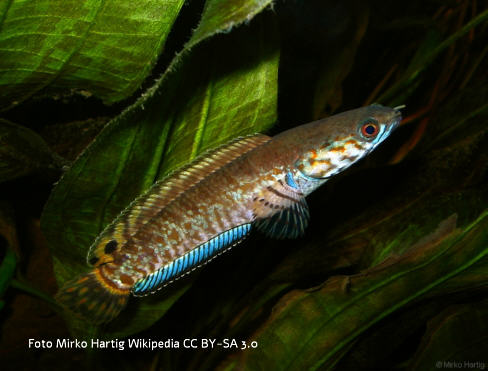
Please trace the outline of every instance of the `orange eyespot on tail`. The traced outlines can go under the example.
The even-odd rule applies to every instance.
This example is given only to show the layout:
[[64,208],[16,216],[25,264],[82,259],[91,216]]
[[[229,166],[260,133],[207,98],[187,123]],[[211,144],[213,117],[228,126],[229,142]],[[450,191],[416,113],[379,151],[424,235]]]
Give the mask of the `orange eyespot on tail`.
[[97,324],[108,322],[114,319],[122,310],[126,306],[130,292],[129,290],[113,290],[103,282],[103,278],[95,270],[87,274],[67,282],[56,294],[55,299],[67,310],[92,323]]

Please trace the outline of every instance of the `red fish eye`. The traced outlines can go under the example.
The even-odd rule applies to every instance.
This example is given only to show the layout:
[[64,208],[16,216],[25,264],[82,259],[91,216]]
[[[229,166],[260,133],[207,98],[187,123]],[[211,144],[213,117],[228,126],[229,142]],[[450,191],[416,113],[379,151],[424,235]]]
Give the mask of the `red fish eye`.
[[377,135],[379,130],[379,128],[377,124],[372,122],[368,122],[364,124],[363,124],[361,128],[361,132],[363,136],[367,138],[371,138]]

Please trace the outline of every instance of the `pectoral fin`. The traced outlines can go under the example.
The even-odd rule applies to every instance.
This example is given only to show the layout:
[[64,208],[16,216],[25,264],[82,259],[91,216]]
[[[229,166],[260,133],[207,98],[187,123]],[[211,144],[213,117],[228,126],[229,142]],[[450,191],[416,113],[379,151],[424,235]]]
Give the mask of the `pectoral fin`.
[[279,239],[292,238],[296,238],[303,234],[308,224],[309,218],[309,213],[307,205],[304,199],[299,202],[292,204],[289,208],[284,209],[268,218],[262,219],[257,219],[255,223],[257,228],[266,235],[270,237]]
[[283,179],[261,191],[254,199],[255,226],[267,236],[280,239],[289,238],[295,238],[303,234],[308,224],[309,218],[309,213],[307,204],[304,196],[294,180],[291,173],[287,173]]

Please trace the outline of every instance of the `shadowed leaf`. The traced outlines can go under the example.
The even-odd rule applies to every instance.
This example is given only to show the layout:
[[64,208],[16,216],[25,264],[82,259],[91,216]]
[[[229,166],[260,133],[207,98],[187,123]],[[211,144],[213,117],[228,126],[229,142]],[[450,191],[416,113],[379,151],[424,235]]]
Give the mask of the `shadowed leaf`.
[[340,41],[340,46],[335,50],[329,48],[323,51],[321,65],[313,101],[313,119],[317,120],[327,115],[327,113],[334,112],[341,106],[342,100],[342,85],[343,81],[348,75],[354,63],[357,49],[365,33],[368,26],[369,14],[369,7],[362,2],[352,5],[351,18],[349,21],[354,23],[354,27],[347,28],[350,32],[334,41]]
[[[432,289],[440,286],[447,280],[468,269],[488,254],[488,212],[485,212],[480,218],[462,232],[455,232],[411,248],[406,254],[393,262],[384,264],[358,275],[347,278],[337,277],[326,282],[322,288],[315,292],[292,291],[280,300],[268,321],[252,338],[259,342],[260,348],[243,355],[247,369],[254,369],[258,364],[273,369],[314,369],[335,364],[337,355],[342,355],[344,348],[350,346],[357,336],[379,321],[400,308],[428,295]],[[348,284],[344,285],[344,279],[348,279]]]
[[6,120],[0,119],[0,183],[5,181],[14,179],[28,174],[32,172],[48,169],[52,169],[59,170],[64,163],[64,161],[52,151],[41,137],[33,131],[27,128],[17,125]]
[[17,258],[15,253],[18,249],[17,231],[13,217],[13,211],[10,204],[2,201],[0,204],[0,310],[2,309],[3,303],[3,298],[13,276],[14,276],[17,263]]
[[414,92],[414,88],[420,83],[419,78],[422,72],[434,61],[437,56],[472,29],[482,24],[488,20],[488,10],[485,10],[472,19],[461,28],[442,41],[436,43],[437,36],[435,32],[431,32],[425,40],[421,47],[418,51],[406,72],[397,82],[377,99],[381,102],[389,102],[393,105],[401,104]]
[[450,307],[441,312],[428,323],[427,331],[409,367],[412,370],[422,370],[438,368],[455,368],[451,365],[455,362],[457,368],[470,369],[482,369],[488,353],[488,325],[486,319],[488,315],[488,304],[486,300],[475,304],[458,305]]

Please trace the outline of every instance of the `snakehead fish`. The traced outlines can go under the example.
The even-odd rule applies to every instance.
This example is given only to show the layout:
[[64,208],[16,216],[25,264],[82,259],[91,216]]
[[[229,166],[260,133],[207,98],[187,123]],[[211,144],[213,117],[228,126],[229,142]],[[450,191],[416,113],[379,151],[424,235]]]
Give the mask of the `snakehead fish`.
[[310,219],[305,197],[329,179],[364,157],[385,140],[402,119],[399,110],[377,105],[372,105],[339,114],[285,131],[273,137],[259,134],[237,139],[204,154],[161,181],[155,183],[148,191],[133,202],[98,236],[90,248],[87,259],[92,271],[64,284],[56,296],[59,303],[93,323],[109,322],[124,308],[130,295],[141,296],[152,293],[207,262],[239,242],[254,228],[273,238],[294,238],[302,235]]

